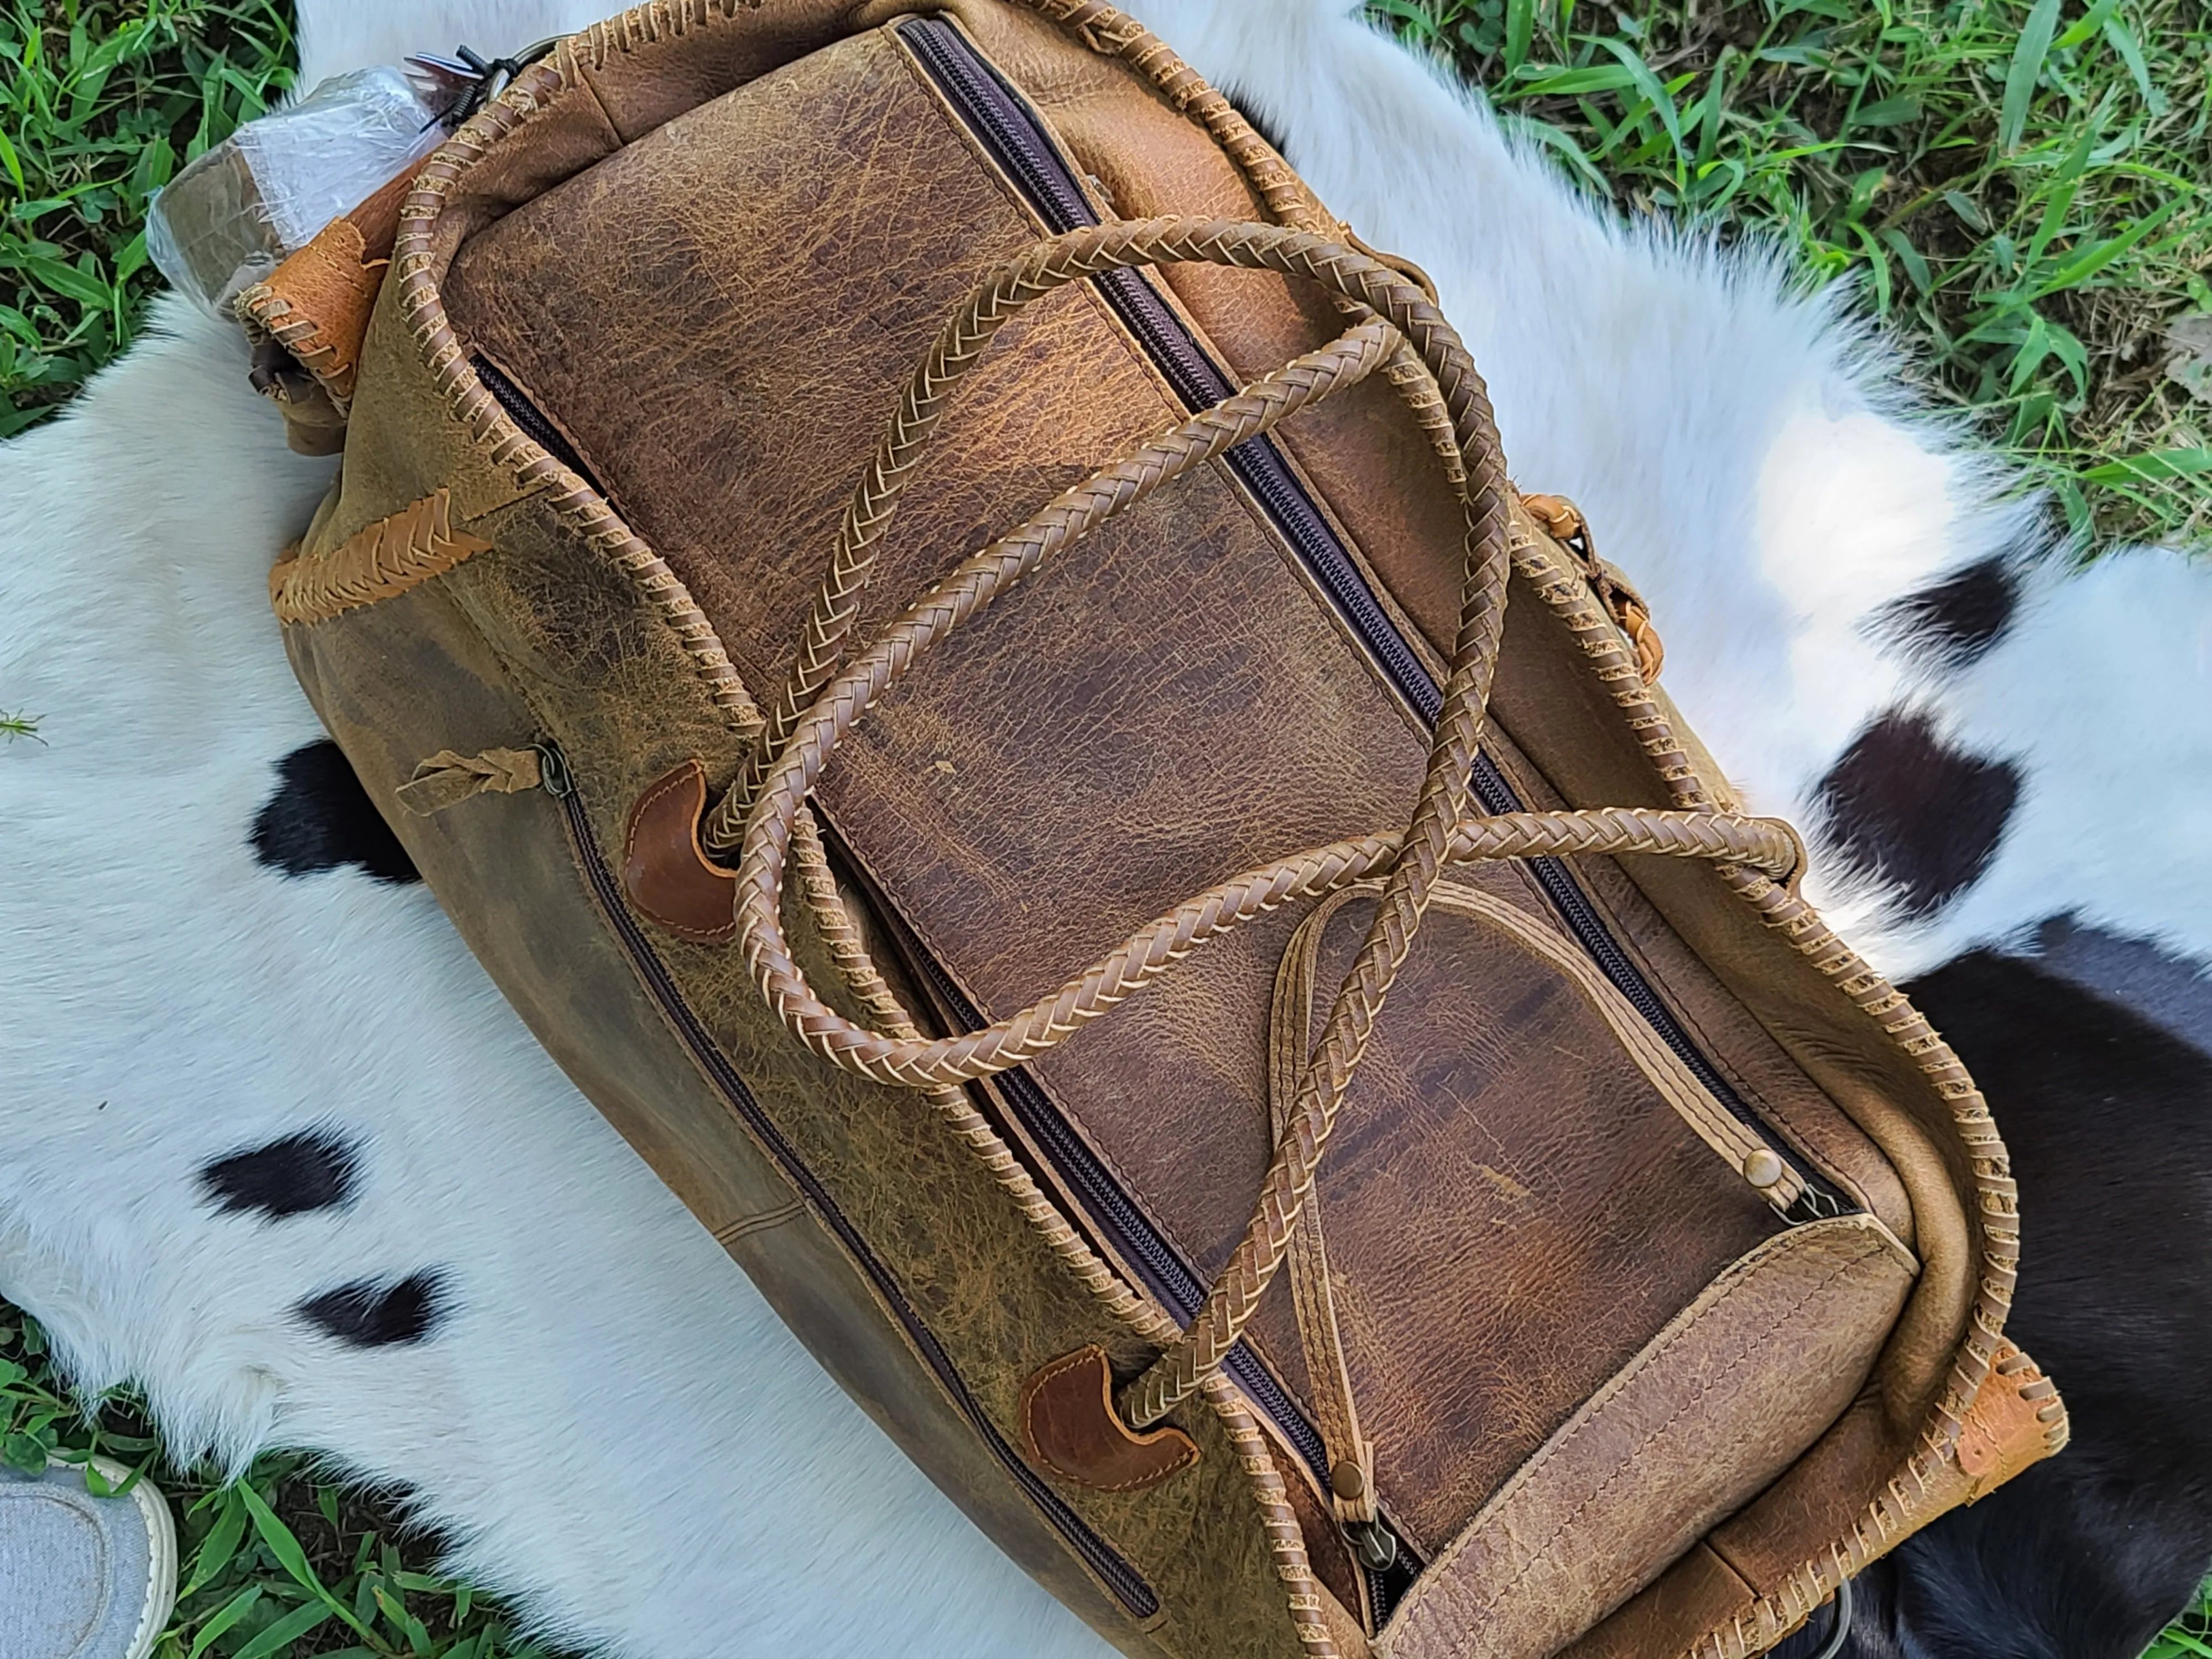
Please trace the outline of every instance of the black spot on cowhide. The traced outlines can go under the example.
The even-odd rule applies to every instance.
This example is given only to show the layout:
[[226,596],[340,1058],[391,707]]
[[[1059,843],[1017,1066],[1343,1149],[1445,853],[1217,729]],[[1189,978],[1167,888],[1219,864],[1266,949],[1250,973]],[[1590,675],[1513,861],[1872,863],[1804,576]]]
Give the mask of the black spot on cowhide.
[[200,1180],[211,1202],[228,1212],[257,1211],[273,1219],[347,1205],[353,1196],[356,1170],[355,1151],[331,1130],[318,1129],[287,1136],[256,1149],[238,1152],[209,1164],[200,1171]]
[[442,1274],[422,1271],[394,1284],[363,1280],[338,1287],[301,1304],[295,1311],[324,1334],[356,1346],[382,1346],[417,1343],[429,1336],[448,1312],[448,1291]]
[[1887,605],[1877,616],[1875,630],[1909,655],[1947,667],[1961,667],[1978,659],[2001,639],[2014,617],[2021,592],[2017,567],[2005,556],[1994,556],[1961,568],[1939,582]]
[[336,744],[326,739],[301,747],[277,763],[281,784],[256,817],[250,841],[258,861],[289,876],[301,876],[351,863],[379,880],[399,884],[420,880],[419,872]]
[[1948,746],[1924,715],[1892,709],[1864,730],[1832,766],[1819,789],[1816,804],[1829,848],[1849,872],[1893,885],[1904,915],[1917,920],[1932,915],[1982,874],[1998,844],[2020,792],[2019,770],[2008,762],[1978,758]]
[[[2204,1409],[2212,1353],[2206,1286],[2212,1284],[2212,1058],[2121,1006],[2021,958],[1976,951],[1903,988],[1957,1050],[1981,1086],[2008,1147],[2019,1191],[2023,1261],[2007,1330],[2061,1386],[2072,1418],[2072,1446],[1972,1505],[1945,1515],[1863,1574],[1849,1659],[2134,1659],[2188,1601],[2212,1564],[2212,1413]],[[1801,1643],[1782,1650],[1791,1659],[1817,1650]]]
[[2124,935],[2088,925],[2072,915],[2049,917],[2039,927],[2032,953],[2041,967],[2114,1001],[2209,1054],[2212,1054],[2212,981],[2205,963],[2166,949],[2153,940]]

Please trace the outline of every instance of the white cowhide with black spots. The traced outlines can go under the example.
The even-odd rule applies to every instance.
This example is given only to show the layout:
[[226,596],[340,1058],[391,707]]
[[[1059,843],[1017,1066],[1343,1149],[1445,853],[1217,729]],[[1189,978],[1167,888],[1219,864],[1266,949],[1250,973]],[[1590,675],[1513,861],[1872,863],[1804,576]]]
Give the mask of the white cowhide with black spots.
[[[0,1291],[40,1316],[80,1380],[140,1382],[176,1448],[236,1465],[264,1445],[308,1447],[361,1477],[404,1487],[453,1560],[565,1642],[646,1657],[1099,1655],[1100,1644],[993,1551],[817,1371],[728,1261],[546,1060],[463,949],[295,688],[265,603],[264,571],[328,484],[331,465],[289,455],[231,331],[165,301],[150,335],[57,421],[0,449],[0,706],[43,715],[40,737],[0,750]],[[1838,298],[1795,301],[1771,261],[1593,212],[1462,95],[1326,0],[1152,0],[1135,9],[1277,133],[1293,161],[1363,234],[1424,264],[1488,374],[1520,482],[1573,495],[1652,602],[1668,646],[1668,684],[1753,803],[1813,830],[1823,901],[1880,964],[1918,987],[1982,1076],[2019,1158],[2029,1224],[2021,1334],[2069,1392],[2077,1449],[1920,1539],[1868,1577],[1853,1653],[2126,1659],[2212,1560],[2203,1222],[2212,1212],[2212,571],[2160,551],[2122,551],[2076,576],[2006,475],[1903,401],[1893,363]],[[590,19],[591,4],[301,1],[306,79],[459,41],[500,51]]]

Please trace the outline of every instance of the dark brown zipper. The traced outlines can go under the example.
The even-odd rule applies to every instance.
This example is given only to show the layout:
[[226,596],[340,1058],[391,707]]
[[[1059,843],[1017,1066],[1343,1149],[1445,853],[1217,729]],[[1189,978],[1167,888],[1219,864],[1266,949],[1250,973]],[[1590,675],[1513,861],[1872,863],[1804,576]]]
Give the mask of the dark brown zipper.
[[[629,911],[597,848],[556,748],[546,744],[548,791],[561,797],[572,842],[599,905],[647,988],[717,1091],[749,1126],[877,1286],[974,1428],[1044,1516],[1134,1615],[1149,1619],[1159,1606],[1156,1593],[1017,1454],[988,1418],[910,1303],[768,1118],[687,1005]],[[1267,515],[1356,639],[1410,708],[1432,726],[1441,708],[1441,690],[1390,618],[1350,554],[1271,440],[1261,436],[1226,453],[1222,461]],[[1100,222],[1037,114],[951,23],[918,16],[898,24],[898,33],[977,139],[1054,233]],[[1188,1322],[1202,1302],[1206,1286],[1031,1076],[1017,1067],[995,1078],[995,1097],[1073,1193],[1113,1250],[1179,1322]],[[1523,860],[1566,927],[1616,988],[1719,1103],[1771,1147],[1771,1133],[1692,1041],[1618,942],[1569,866],[1558,859]],[[1237,388],[1139,270],[1123,269],[1088,278],[1189,408],[1197,411],[1233,394]],[[1257,1356],[1240,1343],[1224,1368],[1252,1407],[1267,1418],[1328,1491],[1329,1464],[1322,1436]],[[529,437],[605,495],[565,435],[496,365],[477,354],[471,363],[496,400]],[[911,966],[927,978],[951,1018],[975,1030],[986,1021],[943,966],[901,926],[898,941]],[[1855,1212],[1857,1206],[1821,1174],[1773,1146],[1805,1183],[1805,1193],[1784,1218],[1795,1224]],[[1397,1565],[1380,1574],[1360,1569],[1378,1630],[1422,1565],[1400,1539]],[[1518,793],[1487,754],[1477,756],[1471,785],[1486,812],[1522,811]]]
[[882,1296],[923,1358],[976,1434],[1038,1510],[1134,1619],[1150,1620],[1161,1608],[1158,1595],[1137,1569],[1095,1532],[1012,1448],[969,1388],[943,1347],[896,1279],[754,1097],[744,1079],[688,1005],[629,908],[592,836],[585,808],[558,746],[547,739],[538,745],[545,792],[560,802],[571,845],[598,907],[624,950],[644,987],[714,1090],[750,1130]]
[[[1179,1325],[1188,1326],[1204,1300],[1206,1287],[1193,1267],[1149,1218],[1026,1068],[1015,1067],[996,1074],[977,1103],[988,1112],[999,1106],[1019,1130],[1018,1139],[1050,1164],[1054,1175],[1075,1194],[1081,1220],[1103,1235],[1111,1253],[1128,1267]],[[1248,1343],[1240,1340],[1231,1349],[1223,1369],[1253,1408],[1268,1419],[1311,1473],[1319,1492],[1330,1491],[1330,1466],[1327,1445],[1317,1428]],[[945,1018],[962,1029],[976,1030],[988,1022],[940,961],[919,941],[895,907],[877,900],[871,905],[890,945],[907,967],[923,976]],[[1369,1597],[1373,1627],[1379,1632],[1424,1564],[1385,1514],[1376,1523],[1393,1540],[1393,1564],[1379,1571],[1353,1562]],[[849,856],[842,860],[849,871],[858,867]]]

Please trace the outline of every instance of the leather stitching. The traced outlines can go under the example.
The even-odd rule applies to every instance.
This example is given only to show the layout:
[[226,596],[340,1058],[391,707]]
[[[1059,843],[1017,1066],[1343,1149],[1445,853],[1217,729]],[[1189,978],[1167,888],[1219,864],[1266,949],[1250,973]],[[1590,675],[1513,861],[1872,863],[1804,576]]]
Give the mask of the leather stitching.
[[641,795],[629,815],[623,848],[624,893],[633,906],[663,928],[685,939],[706,943],[724,943],[735,936],[734,886],[731,921],[711,929],[703,929],[665,915],[648,904],[627,877],[635,854],[638,830],[654,804],[673,790],[687,786],[696,778],[703,783],[703,768],[695,759],[669,773]]
[[1066,1469],[1052,1459],[1042,1437],[1036,1432],[1036,1401],[1047,1383],[1091,1361],[1091,1351],[1079,1349],[1049,1364],[1034,1375],[1023,1390],[1023,1431],[1025,1441],[1056,1474],[1092,1490],[1115,1492],[1146,1488],[1196,1462],[1199,1455],[1194,1441],[1176,1451],[1175,1460],[1159,1472],[1120,1483],[1102,1483],[1079,1472]]

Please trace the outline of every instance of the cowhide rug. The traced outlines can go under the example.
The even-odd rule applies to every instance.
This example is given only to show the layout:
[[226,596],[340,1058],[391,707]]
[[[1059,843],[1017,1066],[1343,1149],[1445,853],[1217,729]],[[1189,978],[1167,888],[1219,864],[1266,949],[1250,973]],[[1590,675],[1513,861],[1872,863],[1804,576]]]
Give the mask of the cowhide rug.
[[[1102,1644],[1000,1557],[818,1372],[734,1268],[542,1054],[469,957],[319,730],[284,662],[263,579],[329,483],[331,464],[290,456],[232,331],[168,301],[150,335],[59,419],[0,449],[0,705],[44,715],[41,738],[0,751],[0,1292],[38,1315],[82,1382],[139,1382],[176,1450],[239,1465],[263,1446],[307,1447],[360,1476],[402,1486],[454,1543],[452,1562],[560,1640],[640,1658],[1100,1654]],[[1363,235],[1425,266],[1489,378],[1519,482],[1571,495],[1651,600],[1668,647],[1667,684],[1753,805],[1811,827],[1823,901],[1888,974],[2023,961],[2045,981],[2117,997],[2130,1042],[2156,1027],[2212,1043],[2212,571],[2158,551],[2120,552],[2072,578],[2007,476],[1899,393],[1894,365],[1840,299],[1792,300],[1777,264],[1594,211],[1461,93],[1327,0],[1147,0],[1134,9],[1279,134],[1291,160]],[[595,14],[562,0],[301,0],[304,82],[418,49],[509,50]],[[2177,1602],[2212,1547],[2190,1533],[2148,1595]],[[2183,1068],[2163,1101],[2203,1104],[2202,1076]],[[2175,1187],[2160,1145],[2142,1149],[2146,1183]],[[2053,1636],[2005,1652],[2103,1654]]]

